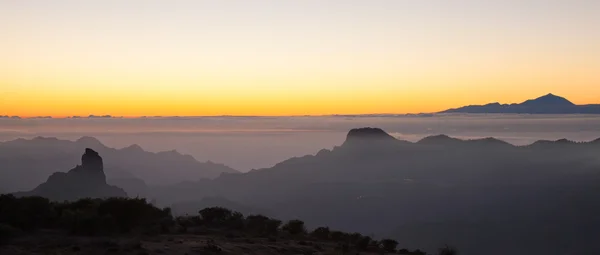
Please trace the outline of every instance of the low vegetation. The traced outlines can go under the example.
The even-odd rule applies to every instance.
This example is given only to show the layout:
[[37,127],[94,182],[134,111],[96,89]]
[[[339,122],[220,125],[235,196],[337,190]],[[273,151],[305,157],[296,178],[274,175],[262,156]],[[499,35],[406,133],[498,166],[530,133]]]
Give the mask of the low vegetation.
[[[348,233],[332,230],[327,227],[319,227],[309,232],[303,221],[297,219],[285,222],[262,215],[253,215],[245,216],[238,212],[219,207],[206,208],[193,215],[173,218],[170,208],[159,209],[144,199],[133,198],[84,199],[74,202],[52,202],[42,197],[26,197],[18,198],[11,195],[0,195],[0,244],[9,242],[13,238],[30,235],[42,230],[59,231],[72,236],[101,236],[136,235],[194,235],[221,236],[225,238],[244,238],[249,244],[260,238],[266,242],[276,243],[279,239],[286,244],[292,242],[300,246],[310,246],[316,251],[321,250],[324,243],[335,248],[336,254],[352,254],[363,253],[388,254],[392,253],[407,254],[426,254],[418,250],[397,249],[399,244],[396,240],[386,239],[378,241],[358,233]],[[213,253],[220,253],[221,249],[213,239],[207,239],[204,250]],[[440,254],[447,255],[457,254],[455,249],[447,247],[439,250]]]

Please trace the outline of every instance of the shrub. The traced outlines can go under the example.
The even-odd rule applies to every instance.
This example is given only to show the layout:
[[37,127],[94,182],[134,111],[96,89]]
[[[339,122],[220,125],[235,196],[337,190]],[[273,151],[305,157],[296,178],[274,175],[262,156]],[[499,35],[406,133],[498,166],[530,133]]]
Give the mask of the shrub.
[[458,255],[458,251],[454,248],[447,245],[443,248],[440,248],[438,254],[441,255]]
[[369,237],[368,236],[364,236],[360,238],[356,244],[356,248],[360,251],[364,251],[368,250],[368,249],[371,244],[373,240]]
[[310,236],[315,238],[319,240],[329,240],[330,230],[328,227],[319,227],[311,232],[310,235]]
[[232,211],[228,209],[220,207],[209,207],[199,211],[199,213],[202,219],[202,222],[208,225],[218,225],[222,224],[230,218],[232,217]]
[[53,206],[48,199],[40,197],[29,197],[17,198],[12,195],[0,195],[0,223],[3,223],[25,231],[32,231],[44,227],[48,227],[53,223],[56,216]]
[[349,237],[349,234],[339,231],[333,231],[330,233],[330,237],[332,241],[337,241],[335,242],[344,241],[348,241]]
[[418,249],[414,250],[411,254],[416,255],[426,255],[426,254],[425,252]]
[[395,240],[391,239],[384,239],[382,240],[381,241],[381,246],[385,252],[394,253],[398,244],[399,243]]
[[0,224],[0,244],[3,244],[9,241],[9,240],[19,236],[21,233],[22,232],[18,229],[9,225],[4,224]]
[[110,198],[101,202],[98,208],[98,215],[101,217],[112,217],[118,227],[120,232],[126,233],[131,231],[134,227],[141,226],[159,225],[164,218],[172,218],[169,210],[161,210],[148,203],[145,199],[114,198]]
[[272,236],[277,234],[279,226],[281,225],[281,221],[277,220],[261,215],[251,215],[245,218],[246,223],[245,227],[247,231],[253,234],[261,236]]
[[304,222],[300,220],[289,220],[282,228],[282,229],[292,235],[299,235],[304,234],[306,233],[306,229],[304,225]]
[[119,228],[116,223],[112,217],[108,215],[102,216],[97,215],[96,213],[83,211],[82,210],[74,211],[69,210],[62,213],[60,220],[61,227],[68,231],[72,234],[83,235],[104,235],[114,233],[119,231]]
[[282,222],[282,221],[275,219],[269,219],[266,223],[266,232],[264,232],[268,235],[277,235],[279,227],[281,226]]
[[245,222],[244,215],[238,212],[233,212],[230,218],[226,220],[225,225],[227,228],[236,230],[240,230],[244,228]]
[[166,231],[172,222],[170,209],[159,209],[148,203],[143,199],[115,198],[103,199],[83,199],[73,202],[51,202],[47,199],[39,197],[25,197],[17,198],[11,195],[1,195],[0,200],[0,223],[8,225],[21,230],[30,231],[42,228],[66,230],[73,234],[92,235],[110,234],[120,232],[129,232],[136,228],[153,228],[159,231]]
[[236,212],[230,210],[225,208],[219,207],[210,207],[204,209],[199,212],[201,217],[201,222],[207,226],[217,228],[222,228],[240,230],[244,228],[245,222],[243,214]]
[[377,247],[381,244],[376,240],[372,240],[370,244],[368,245],[375,247]]
[[403,249],[398,250],[398,254],[411,254],[409,250],[403,248]]
[[352,233],[351,235],[350,233],[348,237],[351,244],[356,244],[363,236],[359,233]]

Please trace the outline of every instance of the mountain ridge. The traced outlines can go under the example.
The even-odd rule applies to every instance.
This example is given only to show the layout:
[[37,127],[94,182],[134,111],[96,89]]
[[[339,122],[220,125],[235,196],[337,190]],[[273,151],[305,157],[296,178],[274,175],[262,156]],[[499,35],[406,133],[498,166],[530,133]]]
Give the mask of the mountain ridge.
[[[41,183],[50,173],[63,171],[77,162],[80,152],[86,148],[92,149],[100,153],[106,161],[105,171],[109,179],[118,179],[135,177],[141,179],[150,184],[172,184],[187,180],[196,180],[204,178],[217,178],[222,172],[233,173],[240,173],[236,170],[219,163],[197,161],[194,157],[174,151],[160,152],[155,153],[146,151],[140,146],[132,145],[118,149],[108,147],[95,138],[85,136],[74,141],[39,136],[31,139],[16,139],[0,143],[0,165],[7,166],[0,174],[0,185],[8,191],[20,191],[33,188],[30,183]],[[20,173],[27,173],[26,178],[15,178]]]
[[566,98],[549,93],[549,94],[533,99],[526,100],[520,103],[506,104],[501,104],[497,102],[485,104],[486,105],[470,105],[457,108],[451,108],[438,113],[502,113],[525,114],[600,114],[600,104],[577,105],[573,103]]
[[[575,142],[564,139],[552,141],[540,141],[524,146],[513,145],[494,138],[486,138],[465,140],[443,135],[428,136],[417,142],[404,141],[393,137],[380,128],[360,128],[349,130],[346,141],[330,150],[320,150],[314,155],[291,158],[272,167],[236,174],[222,174],[214,179],[203,179],[159,186],[122,182],[118,185],[131,195],[142,195],[162,205],[167,206],[189,202],[191,212],[205,198],[216,197],[232,203],[265,210],[271,216],[286,220],[304,218],[309,226],[325,225],[342,231],[371,233],[400,239],[409,247],[433,248],[444,242],[456,244],[467,254],[514,255],[537,254],[541,248],[545,254],[568,254],[572,247],[596,251],[597,247],[581,246],[600,236],[600,206],[595,198],[600,194],[597,184],[600,179],[600,162],[597,157],[600,141]],[[505,226],[511,226],[506,235],[496,235]],[[142,188],[140,192],[125,187],[136,184]],[[546,229],[547,222],[553,222],[555,229]],[[474,229],[457,234],[457,229]],[[53,139],[42,139],[47,144],[52,144]],[[414,228],[402,228],[409,223],[414,224]],[[579,227],[572,232],[571,226]],[[548,243],[557,245],[548,248]]]
[[45,197],[51,200],[58,201],[72,201],[85,198],[127,197],[127,193],[121,188],[107,184],[106,180],[106,176],[104,172],[104,165],[102,157],[97,152],[90,148],[86,148],[84,153],[81,158],[81,163],[67,172],[56,172],[51,174],[45,182],[39,185],[31,191],[14,193],[17,196],[38,196]]
[[[557,143],[561,143],[565,141],[569,141],[575,144],[589,144],[600,143],[600,138],[588,141],[573,141],[566,138],[561,138],[554,140],[537,140],[529,144],[523,145],[515,145],[501,139],[493,137],[486,137],[467,139],[458,138],[443,134],[432,135],[426,136],[415,142],[399,139],[390,135],[382,129],[378,128],[366,127],[368,128],[359,128],[351,129],[348,133],[347,138],[341,146],[347,145],[349,141],[356,139],[352,136],[358,136],[364,139],[365,142],[380,140],[396,140],[396,141],[408,144],[419,144],[442,145],[446,145],[450,142],[463,143],[484,142],[495,143],[500,143],[513,146],[514,147],[529,147],[541,142]],[[364,136],[358,135],[363,132],[366,132],[370,134]]]
[[[600,237],[600,228],[577,228],[575,232],[568,232],[572,226],[599,226],[600,205],[594,199],[600,192],[597,186],[600,177],[597,142],[574,142],[564,139],[521,146],[513,145],[494,138],[463,140],[444,135],[430,136],[414,143],[391,138],[382,129],[365,128],[351,130],[347,141],[331,150],[321,150],[313,155],[291,158],[272,167],[254,170],[247,173],[223,175],[215,179],[161,188],[151,194],[160,203],[178,202],[206,197],[220,197],[237,203],[264,209],[283,219],[303,218],[310,225],[326,225],[343,231],[372,233],[401,239],[408,247],[432,248],[444,242],[450,242],[464,248],[464,254],[542,254],[538,250],[567,254],[572,247],[594,250],[590,245],[583,247],[580,240]],[[496,231],[502,231],[510,225],[509,234],[498,236]],[[547,222],[555,222],[556,229],[547,229]],[[408,230],[401,227],[413,222],[416,226]],[[457,234],[457,229],[476,229]],[[441,222],[430,227],[429,222]],[[549,236],[540,240],[542,234]],[[551,242],[557,246],[547,247]]]

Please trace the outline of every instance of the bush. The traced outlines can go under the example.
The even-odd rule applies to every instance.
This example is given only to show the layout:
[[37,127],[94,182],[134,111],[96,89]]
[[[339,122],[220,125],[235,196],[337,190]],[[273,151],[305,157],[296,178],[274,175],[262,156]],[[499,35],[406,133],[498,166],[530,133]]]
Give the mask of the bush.
[[51,202],[47,199],[39,197],[25,197],[17,198],[11,195],[1,195],[0,200],[0,223],[25,231],[32,231],[40,228],[65,230],[73,234],[92,235],[98,235],[129,232],[138,228],[154,228],[160,231],[167,229],[172,220],[170,209],[159,209],[148,203],[143,199],[115,198],[103,199],[83,199],[73,202]]
[[329,240],[330,230],[328,227],[319,227],[311,232],[310,235],[310,236],[315,238],[319,240]]
[[232,229],[236,230],[240,230],[244,228],[245,222],[243,214],[238,212],[234,212],[228,209],[220,207],[210,207],[199,211],[201,218],[202,223],[209,227],[220,228]]
[[99,216],[94,212],[80,210],[74,211],[69,210],[62,213],[60,220],[61,228],[70,232],[68,233],[79,235],[105,235],[118,232],[119,228],[113,217],[107,215],[103,216]]
[[359,233],[352,233],[351,235],[350,233],[348,237],[351,244],[356,244],[363,236]]
[[244,228],[245,224],[245,222],[244,215],[238,212],[233,212],[230,218],[225,222],[227,228],[237,230],[241,230]]
[[256,235],[263,236],[273,236],[277,235],[278,229],[282,222],[278,220],[274,219],[261,215],[250,215],[245,220],[246,224],[245,226],[246,230]]
[[337,242],[344,241],[348,241],[349,239],[349,234],[339,231],[332,231],[330,234],[330,236],[331,240]]
[[416,250],[415,250],[410,254],[415,255],[426,255],[426,254],[425,252],[418,249]]
[[12,195],[0,195],[0,223],[3,223],[25,231],[32,231],[39,228],[48,227],[53,223],[56,216],[53,206],[48,199],[40,197],[31,197],[17,198]]
[[395,240],[389,239],[384,239],[382,240],[381,241],[381,246],[385,252],[392,253],[396,252],[396,248],[398,244],[399,243]]
[[373,240],[369,237],[367,236],[363,236],[358,240],[356,244],[356,248],[360,251],[364,251],[368,250],[368,249],[371,244]]
[[111,218],[113,219],[120,232],[125,233],[129,232],[136,227],[142,226],[149,227],[161,227],[161,225],[165,219],[172,219],[170,209],[162,210],[153,206],[144,199],[110,198],[102,201],[99,205],[97,211],[100,218],[107,221]]
[[282,228],[282,229],[292,235],[299,235],[306,234],[306,229],[304,225],[304,222],[300,220],[289,220]]
[[447,245],[443,248],[440,248],[438,254],[441,255],[458,255],[458,251],[454,248]]
[[167,231],[172,222],[171,210],[169,208],[161,209],[155,207],[144,199],[114,198],[109,198],[105,200],[99,199],[84,199],[70,203],[67,202],[56,205],[56,209],[60,218],[60,223],[61,227],[75,234],[92,235],[116,233],[127,233],[137,228],[143,228],[145,233],[151,230],[158,233]]
[[209,207],[199,211],[199,213],[202,219],[202,222],[208,225],[220,225],[222,224],[230,218],[232,217],[232,211],[228,209],[220,207]]
[[399,251],[398,249],[398,254],[411,254],[409,250],[405,249],[400,249]]
[[21,233],[22,232],[18,229],[9,225],[4,224],[0,224],[0,244],[3,244],[9,241],[9,240],[19,236]]

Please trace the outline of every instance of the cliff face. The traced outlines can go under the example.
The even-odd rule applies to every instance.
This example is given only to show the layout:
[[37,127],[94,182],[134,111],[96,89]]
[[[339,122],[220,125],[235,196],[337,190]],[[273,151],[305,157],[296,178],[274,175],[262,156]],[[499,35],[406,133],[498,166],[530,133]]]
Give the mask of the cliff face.
[[[66,173],[55,173],[49,177],[52,178],[55,176],[66,176],[74,181],[76,180],[85,184],[94,186],[99,185],[106,185],[106,178],[105,174],[103,170],[103,161],[97,152],[91,149],[87,148],[82,156],[81,160],[82,164],[77,166],[73,169]],[[54,177],[55,178],[65,178],[63,177]]]
[[103,161],[97,152],[91,149],[87,148],[82,157],[82,164],[75,167],[67,173],[57,172],[51,175],[46,182],[41,184],[32,191],[18,193],[15,195],[24,196],[40,196],[59,201],[68,200],[75,200],[83,198],[125,197],[127,196],[126,192],[122,189],[115,186],[107,185],[106,178],[103,168]]

